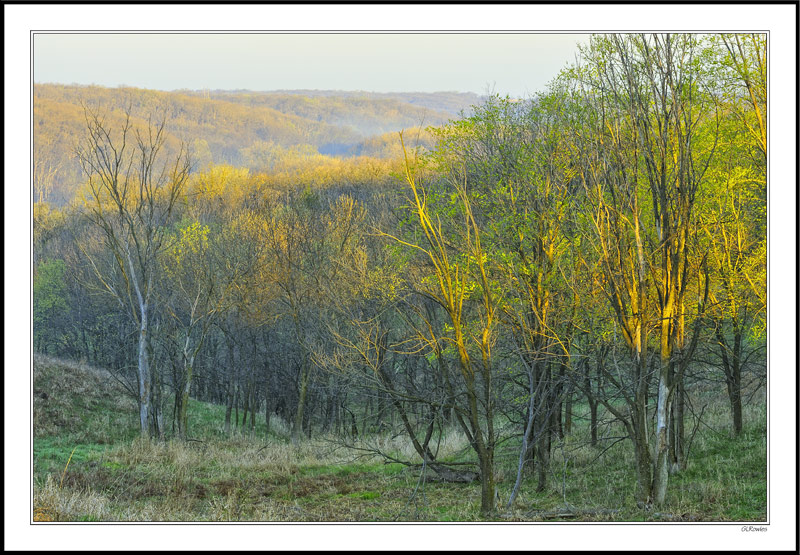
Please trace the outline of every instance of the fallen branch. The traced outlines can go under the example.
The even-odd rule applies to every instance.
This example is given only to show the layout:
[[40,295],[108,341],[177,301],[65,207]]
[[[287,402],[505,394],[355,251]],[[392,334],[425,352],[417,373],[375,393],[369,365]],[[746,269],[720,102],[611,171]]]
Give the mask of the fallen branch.
[[658,512],[651,515],[655,518],[668,520],[673,521],[695,521],[696,517],[693,515],[687,513],[683,514],[664,513]]
[[394,463],[401,464],[410,468],[420,468],[424,466],[434,471],[435,475],[431,475],[431,479],[439,481],[458,483],[469,483],[479,479],[479,473],[469,470],[462,470],[451,467],[473,466],[475,463],[461,462],[449,462],[431,461],[424,465],[421,463],[414,463],[396,458],[374,447],[361,447],[345,443],[343,446],[353,450],[362,452],[367,456],[379,456],[384,459],[384,464],[389,464]]
[[533,510],[526,513],[526,516],[535,516],[544,519],[569,518],[576,518],[584,516],[603,515],[618,514],[622,509],[587,509],[565,508],[560,508],[553,510]]

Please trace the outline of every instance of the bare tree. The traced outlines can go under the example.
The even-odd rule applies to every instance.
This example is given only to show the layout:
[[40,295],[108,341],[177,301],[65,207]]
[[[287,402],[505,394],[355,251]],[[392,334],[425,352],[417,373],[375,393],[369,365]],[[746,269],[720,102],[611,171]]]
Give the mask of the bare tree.
[[85,215],[102,231],[105,247],[113,256],[117,280],[105,273],[85,250],[96,276],[106,291],[115,297],[139,328],[137,376],[141,436],[148,436],[152,378],[150,365],[149,332],[158,256],[164,247],[165,229],[189,175],[191,164],[189,153],[183,143],[173,155],[167,149],[166,119],[150,117],[145,125],[134,126],[130,108],[125,110],[121,123],[117,126],[108,123],[105,116],[84,105],[86,135],[77,148],[78,159],[84,172],[88,177],[88,193],[85,197]]

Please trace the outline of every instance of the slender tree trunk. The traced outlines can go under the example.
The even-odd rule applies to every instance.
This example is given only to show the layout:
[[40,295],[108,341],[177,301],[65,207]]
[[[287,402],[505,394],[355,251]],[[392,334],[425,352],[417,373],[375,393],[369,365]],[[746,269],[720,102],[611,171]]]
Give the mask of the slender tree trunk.
[[572,413],[573,395],[571,387],[566,396],[564,407],[564,423],[563,430],[565,434],[570,434],[572,429]]
[[265,418],[265,437],[268,437],[270,433],[271,415],[274,409],[274,401],[270,393],[268,370],[267,364],[265,361],[264,370],[265,370],[264,377],[264,396]]
[[255,429],[256,419],[256,415],[258,407],[258,401],[256,385],[254,381],[251,387],[251,410],[250,427],[252,433]]
[[732,417],[732,434],[735,438],[740,435],[742,430],[741,377],[741,354],[742,336],[741,329],[738,325],[734,325],[733,347],[729,348],[722,329],[722,322],[718,321],[716,328],[716,336],[722,360]]
[[[590,410],[590,443],[592,447],[597,447],[597,412],[598,402],[596,398],[592,386],[591,367],[588,363],[583,367],[585,368],[584,379],[584,387],[583,387]],[[602,360],[598,356],[596,374],[598,381],[602,373],[600,367]]]
[[[151,369],[151,397],[150,418],[152,425],[152,435],[163,441],[165,438],[165,430],[163,420],[162,382],[160,372],[156,369]],[[152,359],[152,352],[150,356]]]
[[231,436],[231,428],[232,412],[235,399],[235,367],[233,355],[233,347],[229,345],[229,362],[228,377],[226,391],[226,402],[225,425],[225,432],[226,436]]
[[648,426],[645,415],[637,411],[633,416],[632,431],[636,464],[637,481],[636,500],[641,505],[649,505],[652,501],[652,478],[653,464],[649,444],[647,440],[646,426]]
[[[639,506],[649,506],[653,501],[653,457],[650,444],[648,408],[648,373],[646,352],[639,347],[646,345],[646,336],[639,335],[639,342],[634,350],[633,362],[636,370],[636,388],[633,407],[631,407],[632,419],[629,431],[632,435],[636,462],[637,482],[636,499]],[[656,359],[652,359],[654,364]]]
[[304,355],[304,359],[301,365],[300,372],[300,376],[298,394],[298,400],[294,423],[291,438],[293,444],[296,445],[302,432],[305,405],[306,401],[309,377],[309,372],[307,362]]
[[507,504],[507,508],[511,508],[520,488],[525,462],[525,458],[529,451],[529,438],[533,432],[536,399],[535,398],[535,382],[533,372],[529,370],[529,400],[527,410],[526,425],[523,431],[522,442],[518,463],[516,479],[509,500]]
[[653,500],[656,505],[660,506],[664,504],[668,482],[670,465],[669,454],[669,435],[671,410],[673,399],[674,389],[669,379],[669,360],[662,359],[662,363],[659,378],[656,414],[655,449],[655,463],[653,481]]
[[734,346],[732,372],[732,392],[731,399],[733,418],[733,424],[734,436],[740,436],[743,427],[742,418],[742,402],[741,379],[742,332],[737,322],[734,322]]
[[494,456],[493,449],[485,447],[478,452],[481,478],[481,513],[485,515],[494,512],[496,508],[495,504],[496,490],[495,492],[494,467],[493,460]]
[[316,404],[310,403],[306,412],[306,416],[304,420],[303,429],[306,435],[306,437],[310,439],[312,434],[312,426],[314,414],[316,408]]
[[541,492],[546,489],[547,477],[549,466],[550,457],[551,437],[554,429],[553,422],[553,418],[555,410],[553,384],[551,378],[551,362],[549,359],[544,368],[540,380],[545,380],[544,386],[540,390],[540,395],[541,401],[538,418],[540,425],[537,431],[538,435],[537,462],[537,484],[536,491]]
[[[248,415],[250,407],[250,400],[251,394],[249,382],[248,378],[245,378],[245,383],[243,396],[243,408],[242,427],[242,431],[247,427]],[[237,424],[238,422],[238,413],[237,415]]]
[[193,374],[194,356],[187,353],[188,343],[187,337],[187,344],[184,353],[184,362],[183,381],[180,394],[179,415],[178,421],[179,435],[181,439],[185,440],[188,436],[188,410],[189,398]]
[[670,453],[670,473],[674,474],[685,468],[685,425],[684,427],[685,391],[682,378],[674,383],[674,399],[672,407],[671,422]]
[[675,412],[676,422],[676,434],[677,438],[676,447],[676,453],[679,470],[685,470],[687,461],[685,426],[685,414],[686,392],[683,375],[677,382],[676,414]]
[[235,416],[234,427],[238,429],[240,426],[239,408],[241,403],[241,386],[238,382],[235,387],[234,398],[234,406]]
[[140,435],[144,438],[149,437],[149,410],[151,382],[148,353],[148,318],[147,320],[148,306],[145,304],[140,307],[140,332],[138,354],[138,363],[139,405],[140,427]]

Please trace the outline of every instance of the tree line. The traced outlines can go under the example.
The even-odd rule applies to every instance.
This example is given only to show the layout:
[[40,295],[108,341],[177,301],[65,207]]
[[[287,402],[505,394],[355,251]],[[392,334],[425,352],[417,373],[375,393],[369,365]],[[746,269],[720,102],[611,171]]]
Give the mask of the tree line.
[[[367,159],[276,174],[218,165],[194,172],[190,146],[167,140],[165,113],[105,119],[103,111],[84,107],[84,137],[75,152],[87,181],[67,208],[34,205],[34,350],[88,361],[112,369],[138,400],[142,436],[190,438],[189,397],[226,405],[224,432],[252,430],[260,413],[267,423],[277,414],[290,424],[292,439],[328,433],[351,445],[383,432],[403,432],[424,464],[446,481],[480,480],[482,512],[494,511],[498,492],[494,479],[498,449],[513,445],[519,461],[507,503],[511,507],[525,476],[535,476],[538,491],[546,489],[554,444],[572,431],[576,405],[588,407],[590,443],[599,448],[602,413],[618,424],[634,455],[637,503],[663,505],[670,476],[685,469],[691,448],[692,399],[711,383],[724,383],[730,406],[732,434],[741,434],[744,393],[761,391],[766,378],[766,41],[763,35],[654,35],[595,35],[544,92],[522,102],[495,96],[474,107],[472,115],[430,130],[430,149],[415,148],[413,132],[397,136],[399,158],[377,162]],[[472,449],[476,467],[437,458],[437,436],[445,427],[460,430]],[[369,448],[391,459],[374,441]]]

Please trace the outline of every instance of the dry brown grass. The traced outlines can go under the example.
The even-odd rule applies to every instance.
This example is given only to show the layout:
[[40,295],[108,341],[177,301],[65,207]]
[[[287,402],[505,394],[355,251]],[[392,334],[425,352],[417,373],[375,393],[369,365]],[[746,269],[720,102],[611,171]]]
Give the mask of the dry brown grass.
[[88,488],[73,488],[60,486],[54,476],[49,476],[42,487],[34,488],[34,520],[39,521],[108,520],[112,519],[108,509],[110,502],[108,498]]

